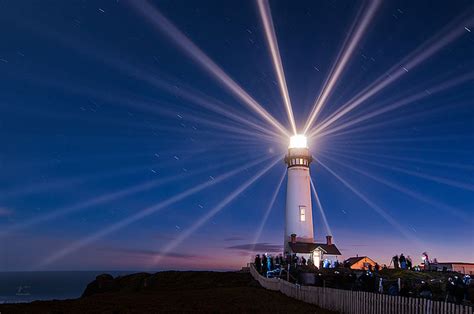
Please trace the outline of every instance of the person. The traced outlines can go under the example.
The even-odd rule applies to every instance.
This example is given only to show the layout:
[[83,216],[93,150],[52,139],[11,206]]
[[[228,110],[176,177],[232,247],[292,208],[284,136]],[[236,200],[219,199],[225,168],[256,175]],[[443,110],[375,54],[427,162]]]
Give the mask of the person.
[[412,264],[412,260],[410,256],[408,255],[406,259],[407,269],[410,270],[411,270],[413,265]]
[[293,267],[296,268],[298,264],[298,256],[295,254],[293,254],[292,261]]
[[323,268],[329,268],[330,266],[330,261],[328,259],[324,259],[323,266]]
[[261,259],[259,254],[257,254],[255,258],[255,267],[258,273],[261,273],[262,269]]
[[455,289],[454,293],[455,299],[457,304],[461,304],[464,298],[466,288],[462,278],[457,276],[455,276]]
[[306,266],[306,260],[302,255],[301,260],[301,265]]
[[380,267],[378,263],[377,262],[374,266],[375,273],[378,273],[380,269]]
[[448,302],[453,302],[455,299],[455,292],[456,288],[455,283],[453,280],[453,278],[449,277],[446,286],[446,292],[447,292],[445,301]]
[[424,265],[423,269],[426,270],[430,270],[430,262],[429,257],[427,253],[428,252],[424,252],[422,253],[423,267]]
[[400,268],[404,270],[406,269],[406,259],[403,254],[404,253],[401,253],[399,258]]
[[284,266],[284,262],[283,255],[280,253],[278,257],[278,262],[281,268]]
[[464,289],[464,299],[467,300],[469,299],[469,288],[471,283],[471,279],[470,275],[466,275],[463,277]]
[[271,255],[267,256],[267,269],[268,271],[272,271],[273,269],[273,259]]
[[266,254],[263,254],[262,261],[262,272],[265,277],[267,274],[268,269],[267,258]]
[[395,255],[392,259],[393,265],[394,263],[394,268],[397,269],[399,269],[399,260],[398,255]]

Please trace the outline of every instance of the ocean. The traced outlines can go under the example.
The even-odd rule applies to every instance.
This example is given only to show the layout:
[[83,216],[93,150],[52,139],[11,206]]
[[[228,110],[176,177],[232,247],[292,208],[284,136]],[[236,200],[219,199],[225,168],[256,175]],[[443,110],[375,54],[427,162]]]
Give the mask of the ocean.
[[125,275],[138,272],[136,271],[55,271],[51,272],[0,272],[0,303],[14,303],[29,302],[37,300],[71,299],[80,297],[87,286],[91,282],[100,274],[107,273],[113,276]]

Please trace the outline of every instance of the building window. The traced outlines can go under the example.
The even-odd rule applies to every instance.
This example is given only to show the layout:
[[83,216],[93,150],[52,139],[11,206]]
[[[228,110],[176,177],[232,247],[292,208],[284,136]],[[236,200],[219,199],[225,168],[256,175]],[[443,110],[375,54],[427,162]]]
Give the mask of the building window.
[[306,220],[305,214],[306,206],[299,206],[300,221],[303,222]]

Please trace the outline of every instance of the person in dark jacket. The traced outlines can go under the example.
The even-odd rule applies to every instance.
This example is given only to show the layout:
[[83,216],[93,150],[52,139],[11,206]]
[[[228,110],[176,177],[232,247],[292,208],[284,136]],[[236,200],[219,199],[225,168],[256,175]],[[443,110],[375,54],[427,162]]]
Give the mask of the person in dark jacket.
[[303,257],[301,257],[301,265],[306,266],[306,259]]
[[412,260],[410,256],[407,256],[406,260],[407,268],[408,270],[412,270]]
[[262,269],[261,259],[259,254],[257,254],[255,258],[255,267],[257,271],[257,272],[261,273]]
[[399,269],[399,260],[398,255],[395,255],[392,259],[393,264],[395,269]]
[[456,275],[455,282],[455,289],[454,293],[455,299],[457,304],[461,304],[464,298],[465,292],[465,285],[461,277],[457,277]]
[[376,273],[378,273],[380,269],[380,266],[377,262],[374,267],[375,274]]
[[404,253],[402,253],[399,258],[400,268],[405,270],[407,268],[406,265],[406,259],[403,254]]
[[268,267],[267,262],[267,258],[266,254],[263,254],[262,261],[262,273],[265,277],[267,275]]

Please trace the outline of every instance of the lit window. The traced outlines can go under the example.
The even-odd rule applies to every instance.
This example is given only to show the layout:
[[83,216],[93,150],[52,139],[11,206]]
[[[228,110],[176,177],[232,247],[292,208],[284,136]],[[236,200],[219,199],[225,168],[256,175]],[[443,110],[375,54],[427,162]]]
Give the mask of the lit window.
[[303,222],[304,222],[306,217],[305,216],[305,212],[306,206],[299,206],[300,216],[300,221]]

